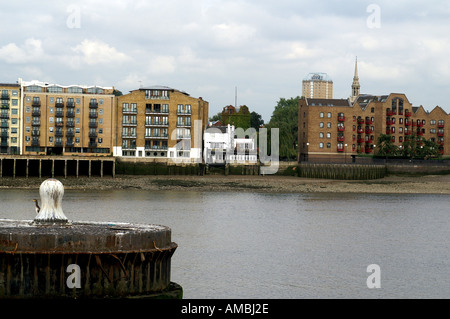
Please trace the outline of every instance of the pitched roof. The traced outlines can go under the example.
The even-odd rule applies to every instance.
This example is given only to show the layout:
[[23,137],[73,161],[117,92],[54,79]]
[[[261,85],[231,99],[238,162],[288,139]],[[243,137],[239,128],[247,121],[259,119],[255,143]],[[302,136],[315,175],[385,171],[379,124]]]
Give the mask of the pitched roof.
[[351,106],[348,99],[322,99],[312,98],[314,99],[307,98],[307,104],[310,106],[327,106],[334,107],[332,106],[343,107],[349,107]]

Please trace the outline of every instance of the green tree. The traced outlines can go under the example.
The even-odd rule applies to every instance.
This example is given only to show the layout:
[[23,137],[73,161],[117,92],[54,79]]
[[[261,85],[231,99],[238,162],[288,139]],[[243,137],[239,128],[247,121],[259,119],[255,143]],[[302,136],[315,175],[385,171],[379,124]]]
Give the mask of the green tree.
[[220,112],[215,115],[209,118],[209,120],[210,122],[215,121],[219,121],[217,120],[221,121],[222,119],[222,112]]
[[413,158],[427,158],[440,157],[441,155],[439,151],[439,145],[435,142],[426,139],[422,137],[418,137],[414,134],[406,138],[402,145],[402,155],[406,157]]
[[378,154],[376,155],[383,156],[396,156],[398,153],[398,147],[393,143],[391,135],[383,134],[381,134],[378,138],[377,142],[378,150]]
[[[300,97],[290,98],[291,99],[280,98],[273,112],[269,123],[267,126],[268,129],[277,128],[279,129],[279,150],[280,158],[289,160],[296,159],[297,155],[298,133],[298,108]],[[268,136],[271,136],[270,131]]]
[[250,126],[258,131],[260,127],[260,126],[264,124],[264,120],[263,120],[261,115],[253,111],[250,115]]

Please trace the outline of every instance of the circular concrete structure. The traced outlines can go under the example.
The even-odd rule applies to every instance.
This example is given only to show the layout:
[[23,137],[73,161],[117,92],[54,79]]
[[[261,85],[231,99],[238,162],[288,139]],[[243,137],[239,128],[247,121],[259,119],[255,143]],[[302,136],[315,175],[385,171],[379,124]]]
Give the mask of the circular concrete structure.
[[[171,229],[167,226],[120,223],[71,222],[55,213],[54,218],[37,214],[41,219],[31,221],[0,220],[0,298],[139,298],[154,297],[181,298],[183,289],[170,281],[171,258],[178,245],[171,241]],[[47,207],[47,212],[53,212],[53,207]],[[61,203],[55,200],[59,208]],[[47,195],[41,193],[41,198]]]

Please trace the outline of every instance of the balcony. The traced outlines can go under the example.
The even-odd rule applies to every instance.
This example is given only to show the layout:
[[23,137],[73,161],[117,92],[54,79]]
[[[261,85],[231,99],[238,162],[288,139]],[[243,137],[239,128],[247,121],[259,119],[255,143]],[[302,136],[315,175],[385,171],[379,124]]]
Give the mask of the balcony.
[[363,134],[365,132],[364,129],[360,128],[358,128],[357,131],[358,134]]
[[418,124],[417,122],[417,127],[422,127],[425,125],[421,122],[419,122]]
[[338,116],[338,122],[345,122],[345,116]]
[[55,126],[58,127],[63,127],[64,126],[64,122],[63,121],[59,121],[55,123]]
[[388,109],[387,111],[386,109],[386,116],[391,116],[396,114],[392,111]]
[[90,102],[89,105],[90,108],[98,108],[98,102]]
[[374,122],[370,119],[366,119],[365,122],[366,125],[372,125],[373,123]]
[[34,146],[40,146],[40,144],[39,140],[32,140],[31,145]]
[[338,126],[338,132],[344,132],[345,130],[345,126]]
[[72,141],[67,141],[65,144],[66,147],[74,147],[74,142]]
[[89,142],[88,147],[97,147],[98,144],[95,142]]
[[386,125],[389,126],[393,125],[394,124],[392,120],[386,120]]
[[412,115],[412,113],[408,111],[405,112],[405,117],[411,117]]
[[41,105],[40,101],[38,100],[33,100],[32,102],[32,106],[35,107],[40,107]]
[[32,136],[40,136],[40,131],[38,130],[33,130],[31,133]]
[[2,92],[1,96],[1,100],[9,100],[10,98],[10,97],[9,93],[5,93],[4,95]]
[[1,114],[0,115],[0,119],[9,119],[10,118],[9,114],[3,113]]
[[55,133],[55,137],[63,137],[63,132],[61,131],[56,131]]
[[55,107],[63,108],[64,107],[64,103],[62,102],[57,102],[59,103],[55,103]]
[[444,128],[445,127],[445,123],[438,123],[438,128]]
[[337,148],[337,152],[344,152],[345,151],[345,147],[341,146],[338,146]]
[[67,108],[74,108],[75,107],[75,103],[73,102],[67,102]]
[[438,137],[444,137],[444,132],[439,132],[437,133]]
[[[89,132],[89,137],[92,138],[96,138],[98,135],[98,133],[96,132]],[[127,136],[122,136],[125,137]]]
[[0,135],[1,138],[8,138],[8,133],[6,132],[1,132]]
[[63,146],[63,142],[61,141],[56,141],[55,143],[55,147],[62,147]]
[[41,124],[41,122],[39,121],[32,121],[32,126],[40,126]]
[[373,151],[374,150],[370,147],[366,147],[365,149],[365,153],[368,154],[372,153]]
[[76,125],[75,124],[73,121],[67,121],[66,126],[66,127],[71,128],[72,128]]
[[72,131],[67,131],[66,134],[66,138],[69,138],[74,137],[74,132]]
[[89,114],[89,118],[98,118],[98,113],[96,113],[90,112]]
[[372,134],[373,132],[373,130],[369,128],[365,130],[365,134]]
[[405,121],[405,126],[410,126],[413,124],[409,121]]
[[364,124],[365,120],[364,119],[358,118],[357,121],[358,124],[360,125]]
[[89,128],[97,128],[98,126],[99,125],[95,122],[89,122]]
[[32,116],[36,116],[37,117],[41,116],[41,111],[39,110],[33,110],[32,112]]
[[416,122],[412,122],[412,127],[417,127],[417,123]]
[[1,109],[9,109],[10,108],[9,103],[2,103],[1,105]]
[[125,126],[137,126],[137,122],[123,122],[122,125]]
[[412,134],[412,132],[410,131],[405,131],[404,135],[405,134],[407,136],[413,135]]
[[75,112],[71,111],[67,111],[66,116],[69,118],[74,118],[75,116]]
[[55,115],[57,117],[64,117],[64,112],[60,111],[57,111]]
[[344,142],[345,141],[345,137],[343,136],[338,136],[337,139],[338,142]]
[[137,114],[137,109],[123,109],[122,112],[124,114]]

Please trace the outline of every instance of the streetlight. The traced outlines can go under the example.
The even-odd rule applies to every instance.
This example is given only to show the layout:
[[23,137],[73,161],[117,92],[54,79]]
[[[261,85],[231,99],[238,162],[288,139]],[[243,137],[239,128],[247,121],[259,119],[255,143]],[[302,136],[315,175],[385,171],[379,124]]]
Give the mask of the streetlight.
[[306,144],[307,147],[306,150],[305,160],[308,161],[309,147],[310,143],[308,141]]
[[345,148],[345,156],[344,161],[345,159],[345,165],[347,161],[346,162],[347,154],[347,148],[348,144],[344,144]]

